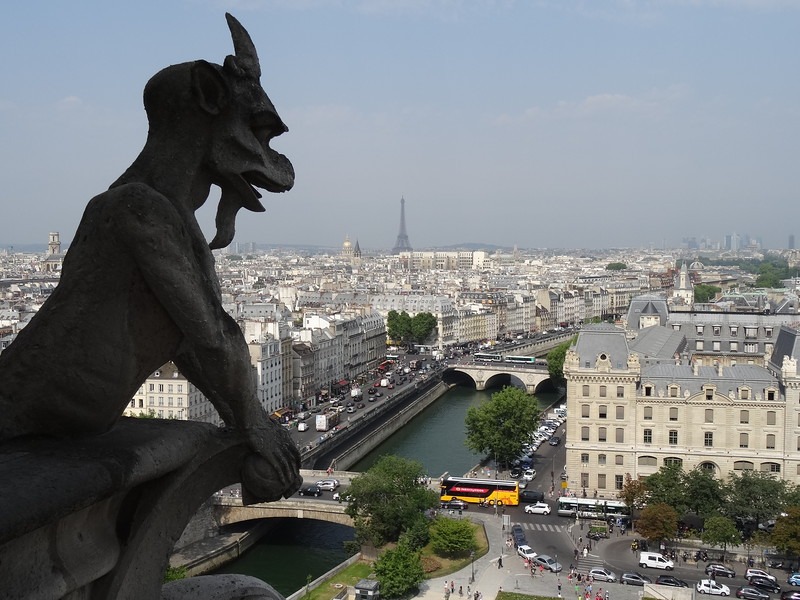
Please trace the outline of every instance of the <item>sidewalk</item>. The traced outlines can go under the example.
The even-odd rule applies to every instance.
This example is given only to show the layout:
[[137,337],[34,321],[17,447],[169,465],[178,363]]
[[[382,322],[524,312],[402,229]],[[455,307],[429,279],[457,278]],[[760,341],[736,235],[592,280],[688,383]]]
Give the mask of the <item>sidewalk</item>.
[[[485,600],[492,600],[502,591],[557,598],[577,599],[576,587],[567,580],[568,568],[571,557],[559,558],[565,570],[558,574],[554,574],[547,571],[541,576],[532,577],[513,547],[510,549],[505,546],[506,532],[502,531],[502,517],[489,514],[472,513],[467,517],[476,522],[483,522],[489,542],[489,552],[474,561],[475,582],[471,584],[472,564],[448,576],[426,580],[421,584],[419,592],[416,597],[422,600],[445,600],[445,582],[454,581],[455,593],[450,595],[450,600],[461,600],[458,591],[461,585],[466,600],[468,586],[472,595],[478,590]],[[608,589],[610,600],[639,600],[643,588],[596,582],[592,586],[592,600],[601,587],[604,594]],[[502,568],[498,568],[498,560],[502,555]],[[589,557],[598,558],[602,557],[591,553]],[[598,549],[603,553],[604,548],[602,543]],[[564,533],[565,539],[571,539],[568,533]],[[530,540],[535,550],[535,540]]]

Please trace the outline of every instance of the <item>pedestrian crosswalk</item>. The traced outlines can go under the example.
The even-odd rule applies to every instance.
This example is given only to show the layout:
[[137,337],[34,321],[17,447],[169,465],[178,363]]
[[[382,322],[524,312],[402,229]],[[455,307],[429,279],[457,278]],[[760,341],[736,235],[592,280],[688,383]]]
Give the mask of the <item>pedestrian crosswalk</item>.
[[565,530],[564,525],[558,525],[542,523],[533,523],[529,522],[527,523],[522,523],[518,524],[525,530],[532,531],[538,531],[561,532]]

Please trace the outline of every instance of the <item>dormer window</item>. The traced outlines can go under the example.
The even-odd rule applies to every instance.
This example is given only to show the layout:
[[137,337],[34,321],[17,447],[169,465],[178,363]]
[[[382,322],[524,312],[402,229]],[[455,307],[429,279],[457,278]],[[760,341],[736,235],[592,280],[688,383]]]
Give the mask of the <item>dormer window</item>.
[[739,393],[741,401],[742,400],[749,400],[750,398],[750,388],[746,388],[742,387],[744,388],[740,388]]

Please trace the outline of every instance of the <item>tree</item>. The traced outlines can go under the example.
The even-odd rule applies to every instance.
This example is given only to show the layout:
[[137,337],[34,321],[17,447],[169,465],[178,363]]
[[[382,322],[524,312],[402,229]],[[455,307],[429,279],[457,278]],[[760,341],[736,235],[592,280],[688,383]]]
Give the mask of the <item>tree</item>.
[[641,535],[651,541],[672,539],[675,535],[677,531],[678,519],[678,514],[674,508],[664,503],[658,503],[656,504],[649,504],[643,509],[639,518],[636,522],[636,529]]
[[405,544],[400,544],[394,549],[387,549],[375,562],[374,570],[380,585],[381,597],[396,598],[405,596],[417,590],[420,584],[424,579],[424,572],[419,551],[414,550]]
[[704,469],[696,468],[683,475],[684,499],[689,510],[701,516],[706,516],[720,511],[724,508],[723,503],[723,487],[710,471]]
[[392,309],[388,314],[386,324],[388,337],[395,342],[406,343],[410,340],[412,335],[411,318],[406,311],[399,313]]
[[741,540],[741,535],[732,519],[719,515],[714,515],[705,520],[704,527],[701,538],[704,543],[723,547],[723,561],[728,544],[738,544]]
[[681,467],[676,464],[663,465],[656,473],[647,477],[645,483],[648,493],[648,503],[657,504],[663,503],[671,507],[679,514],[683,514],[686,510],[686,504],[683,481],[683,472]]
[[640,508],[644,506],[647,495],[647,490],[644,482],[638,479],[633,479],[628,472],[625,476],[625,481],[622,489],[619,493],[619,498],[622,499],[631,510]]
[[733,471],[728,480],[726,488],[726,514],[747,523],[756,524],[767,518],[771,518],[780,513],[784,507],[787,488],[785,481],[774,477],[770,472],[751,471],[742,471],[740,475]]
[[431,547],[435,554],[444,557],[452,557],[465,556],[476,549],[476,544],[473,527],[470,521],[443,517],[438,517],[430,529]]
[[431,312],[423,312],[415,315],[411,320],[411,336],[414,342],[420,344],[426,342],[436,327],[438,322],[436,317]]
[[438,505],[439,501],[438,494],[419,484],[425,473],[420,463],[393,456],[387,455],[382,457],[366,472],[353,479],[348,492],[351,498],[345,511],[354,521],[357,540],[379,546],[391,541],[396,541],[402,531],[412,527],[425,510]]
[[572,339],[559,345],[547,354],[547,364],[550,377],[554,385],[560,384],[564,381],[563,366],[566,354],[574,339]]
[[707,284],[696,284],[694,287],[694,301],[697,303],[707,303],[714,299],[716,295],[722,291],[720,287]]
[[613,263],[609,263],[606,267],[606,270],[614,271],[618,271],[627,269],[627,265],[625,263],[619,262],[611,262]]
[[480,406],[469,408],[465,420],[467,434],[466,445],[474,451],[494,456],[501,462],[509,462],[521,452],[523,443],[527,442],[538,427],[539,411],[534,398],[522,390],[510,386],[492,395],[490,401]]
[[786,516],[782,516],[777,519],[773,530],[771,536],[772,543],[780,550],[793,557],[800,556],[800,506],[792,506],[785,510]]

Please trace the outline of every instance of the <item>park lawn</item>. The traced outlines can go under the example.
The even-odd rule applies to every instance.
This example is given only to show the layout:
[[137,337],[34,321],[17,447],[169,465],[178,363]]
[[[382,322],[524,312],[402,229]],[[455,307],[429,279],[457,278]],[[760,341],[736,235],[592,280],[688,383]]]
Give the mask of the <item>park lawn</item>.
[[347,586],[354,587],[361,579],[368,578],[372,571],[372,565],[366,562],[358,561],[336,574],[329,580],[323,583],[308,593],[302,596],[302,600],[331,600]]

